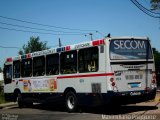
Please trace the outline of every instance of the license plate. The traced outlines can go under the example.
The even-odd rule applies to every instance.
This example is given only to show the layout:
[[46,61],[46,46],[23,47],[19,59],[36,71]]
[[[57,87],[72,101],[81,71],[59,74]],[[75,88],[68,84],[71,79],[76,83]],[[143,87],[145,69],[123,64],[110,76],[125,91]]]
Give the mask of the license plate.
[[128,83],[130,89],[131,88],[137,88],[141,87],[141,84],[139,83]]
[[125,75],[126,80],[134,80],[143,79],[143,75]]

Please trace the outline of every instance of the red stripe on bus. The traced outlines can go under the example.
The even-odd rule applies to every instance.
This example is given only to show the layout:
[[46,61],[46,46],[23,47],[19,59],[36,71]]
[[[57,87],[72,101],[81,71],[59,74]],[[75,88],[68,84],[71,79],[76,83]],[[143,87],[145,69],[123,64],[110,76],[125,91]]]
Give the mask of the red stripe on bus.
[[57,79],[61,79],[70,78],[75,78],[88,77],[94,77],[107,76],[113,76],[115,74],[113,73],[103,73],[101,74],[89,74],[83,75],[79,75],[65,76],[61,76],[57,77]]

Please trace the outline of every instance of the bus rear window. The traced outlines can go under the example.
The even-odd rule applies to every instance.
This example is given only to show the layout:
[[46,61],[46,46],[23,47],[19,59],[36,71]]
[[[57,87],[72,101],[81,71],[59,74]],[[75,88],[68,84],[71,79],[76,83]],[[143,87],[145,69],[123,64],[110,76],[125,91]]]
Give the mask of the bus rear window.
[[152,56],[152,52],[150,44],[148,40],[143,40],[133,39],[135,40],[127,39],[117,39],[115,40],[111,40],[110,45],[110,59],[115,60],[122,60],[129,59],[127,60],[134,59],[150,59],[154,58]]

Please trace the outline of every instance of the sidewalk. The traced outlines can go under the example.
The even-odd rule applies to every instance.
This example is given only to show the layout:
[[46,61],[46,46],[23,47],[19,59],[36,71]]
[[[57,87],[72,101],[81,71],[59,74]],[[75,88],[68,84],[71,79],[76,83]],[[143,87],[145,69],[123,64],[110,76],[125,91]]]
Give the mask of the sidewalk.
[[10,102],[6,103],[0,104],[0,109],[3,109],[5,107],[9,107],[17,105],[17,103],[15,102]]
[[153,99],[155,100],[153,101],[160,102],[160,90],[157,90],[155,99]]

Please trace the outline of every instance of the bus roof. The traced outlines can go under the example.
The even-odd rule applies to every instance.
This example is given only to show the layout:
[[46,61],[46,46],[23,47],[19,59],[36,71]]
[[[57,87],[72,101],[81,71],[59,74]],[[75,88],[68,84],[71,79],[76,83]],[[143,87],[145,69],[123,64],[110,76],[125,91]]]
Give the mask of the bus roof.
[[124,36],[120,37],[112,37],[109,39],[134,39],[145,40],[149,40],[149,38],[147,37],[140,37],[128,36]]
[[7,63],[17,60],[29,58],[36,57],[44,55],[48,55],[50,54],[63,52],[67,51],[76,50],[84,48],[86,48],[94,46],[104,45],[105,43],[104,39],[97,39],[99,40],[95,40],[81,43],[77,44],[64,46],[55,48],[48,49],[48,50],[37,51],[32,53],[24,54],[26,55],[21,55],[13,57],[7,58],[5,63]]
[[[79,49],[86,48],[94,46],[104,45],[105,44],[105,40],[103,39],[100,39],[96,40],[85,42],[80,43],[71,45],[64,46],[55,48],[52,48],[47,50],[37,51],[32,53],[24,54],[26,55],[21,55],[13,57],[10,57],[6,59],[5,63],[11,63],[13,61],[23,59],[29,58],[36,57],[44,55],[48,55],[50,54],[63,52],[68,51],[75,50]],[[145,40],[149,40],[149,38],[147,37],[135,37],[124,36],[120,37],[107,37],[104,39],[111,39],[109,40],[116,39],[134,39]]]

